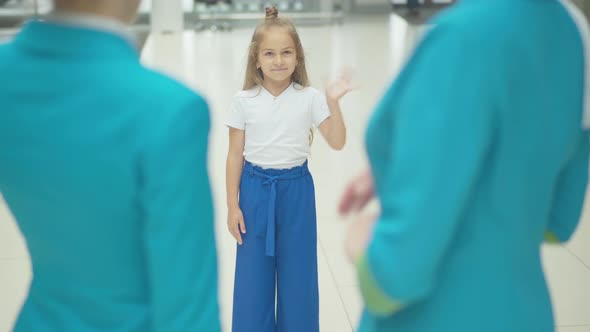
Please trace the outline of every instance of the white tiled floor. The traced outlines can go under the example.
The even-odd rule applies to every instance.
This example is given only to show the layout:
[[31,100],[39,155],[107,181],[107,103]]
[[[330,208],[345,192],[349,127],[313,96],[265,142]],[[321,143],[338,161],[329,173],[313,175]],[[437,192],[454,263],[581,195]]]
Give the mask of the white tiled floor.
[[[328,78],[341,66],[347,65],[355,69],[357,82],[361,87],[344,98],[342,104],[348,128],[348,146],[341,152],[330,151],[319,135],[314,143],[310,165],[316,182],[318,217],[321,327],[324,332],[352,331],[358,321],[362,305],[354,273],[343,252],[342,245],[347,220],[337,217],[336,206],[340,192],[348,179],[366,166],[362,142],[367,118],[385,87],[389,83],[416,39],[423,33],[423,28],[408,27],[401,19],[383,16],[357,20],[334,26],[306,26],[298,28],[306,51],[309,73],[315,86],[321,89]],[[231,299],[235,245],[226,230],[225,217],[224,163],[227,144],[227,131],[222,124],[224,113],[233,94],[240,89],[245,63],[245,56],[252,29],[239,29],[229,33],[187,32],[181,35],[150,36],[142,57],[146,64],[161,69],[206,94],[212,110],[210,170],[215,195],[220,266],[220,299],[225,330],[229,331],[231,319]],[[572,242],[567,245],[544,249],[544,261],[555,306],[558,332],[590,332],[590,209],[586,210],[582,224]],[[30,265],[23,240],[4,205],[0,201],[0,332],[9,331],[25,295],[31,274]]]

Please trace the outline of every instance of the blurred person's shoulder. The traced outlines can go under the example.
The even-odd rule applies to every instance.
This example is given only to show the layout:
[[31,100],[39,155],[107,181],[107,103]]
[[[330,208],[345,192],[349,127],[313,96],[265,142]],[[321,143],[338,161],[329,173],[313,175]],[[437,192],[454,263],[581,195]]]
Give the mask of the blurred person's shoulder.
[[562,5],[557,1],[542,1],[474,0],[472,1],[462,1],[448,8],[435,17],[431,22],[432,26],[431,30],[443,34],[450,34],[458,42],[466,42],[478,46],[471,50],[467,49],[465,51],[481,52],[501,46],[524,40],[535,35],[541,35],[556,27],[556,24],[573,24]]
[[440,25],[460,27],[471,27],[471,30],[486,27],[492,23],[498,29],[508,24],[511,19],[514,15],[523,16],[522,13],[517,13],[520,9],[521,5],[519,1],[509,2],[502,0],[496,1],[472,1],[460,2],[447,8],[439,13],[431,22],[435,25]]
[[164,74],[139,65],[128,69],[119,74],[121,81],[115,89],[127,89],[130,106],[136,108],[136,114],[145,134],[153,136],[154,135],[174,133],[178,124],[184,123],[188,125],[209,127],[209,108],[205,97],[201,94],[175,79]]
[[459,3],[445,10],[435,17],[430,23],[429,35],[433,35],[456,41],[457,43],[466,42],[472,42],[484,46],[494,41],[497,37],[501,35],[505,25],[498,21],[497,12],[494,8],[498,6],[491,4],[479,4],[479,0],[474,2]]
[[0,54],[5,54],[10,47],[11,47],[11,41],[6,39],[3,40],[0,34]]
[[[4,39],[4,40],[0,38],[0,68],[10,68],[12,65],[14,60],[17,60],[17,57],[15,57],[14,47],[14,43],[12,40]],[[1,69],[0,69],[0,73],[7,72]],[[4,75],[0,75],[1,78]]]
[[187,102],[198,101],[204,101],[202,96],[196,91],[177,80],[163,73],[150,69],[139,64],[135,66],[129,66],[115,74],[117,78],[114,83],[121,83],[127,86],[127,88],[137,102],[145,104],[146,107],[153,108],[166,108],[170,109],[184,106]]

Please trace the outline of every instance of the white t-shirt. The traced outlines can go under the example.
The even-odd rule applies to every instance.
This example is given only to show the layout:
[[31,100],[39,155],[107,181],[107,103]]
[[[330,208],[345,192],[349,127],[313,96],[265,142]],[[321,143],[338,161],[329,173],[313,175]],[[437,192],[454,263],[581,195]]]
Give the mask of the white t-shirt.
[[312,126],[318,127],[330,114],[325,96],[315,88],[302,86],[292,82],[289,87],[278,96],[274,96],[260,85],[248,90],[240,91],[234,96],[226,123],[227,126],[238,129],[245,130],[245,138],[244,155],[245,159],[255,165],[265,168],[284,169],[302,165],[308,158],[310,149],[309,136]]

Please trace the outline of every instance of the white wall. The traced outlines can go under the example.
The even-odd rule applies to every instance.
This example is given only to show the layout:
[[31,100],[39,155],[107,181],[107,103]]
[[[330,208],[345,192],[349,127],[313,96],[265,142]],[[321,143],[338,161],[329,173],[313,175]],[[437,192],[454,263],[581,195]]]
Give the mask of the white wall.
[[[153,2],[150,0],[143,0],[140,9],[141,12],[150,12],[151,8],[151,4]],[[193,1],[191,0],[182,0],[182,3],[184,11],[191,11],[193,7]]]

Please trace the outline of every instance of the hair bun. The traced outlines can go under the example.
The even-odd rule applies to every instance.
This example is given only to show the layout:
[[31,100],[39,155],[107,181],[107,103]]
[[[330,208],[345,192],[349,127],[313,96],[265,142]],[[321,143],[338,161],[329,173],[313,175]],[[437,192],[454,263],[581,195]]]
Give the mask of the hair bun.
[[266,16],[266,20],[270,20],[278,18],[278,10],[276,7],[276,6],[265,7]]

